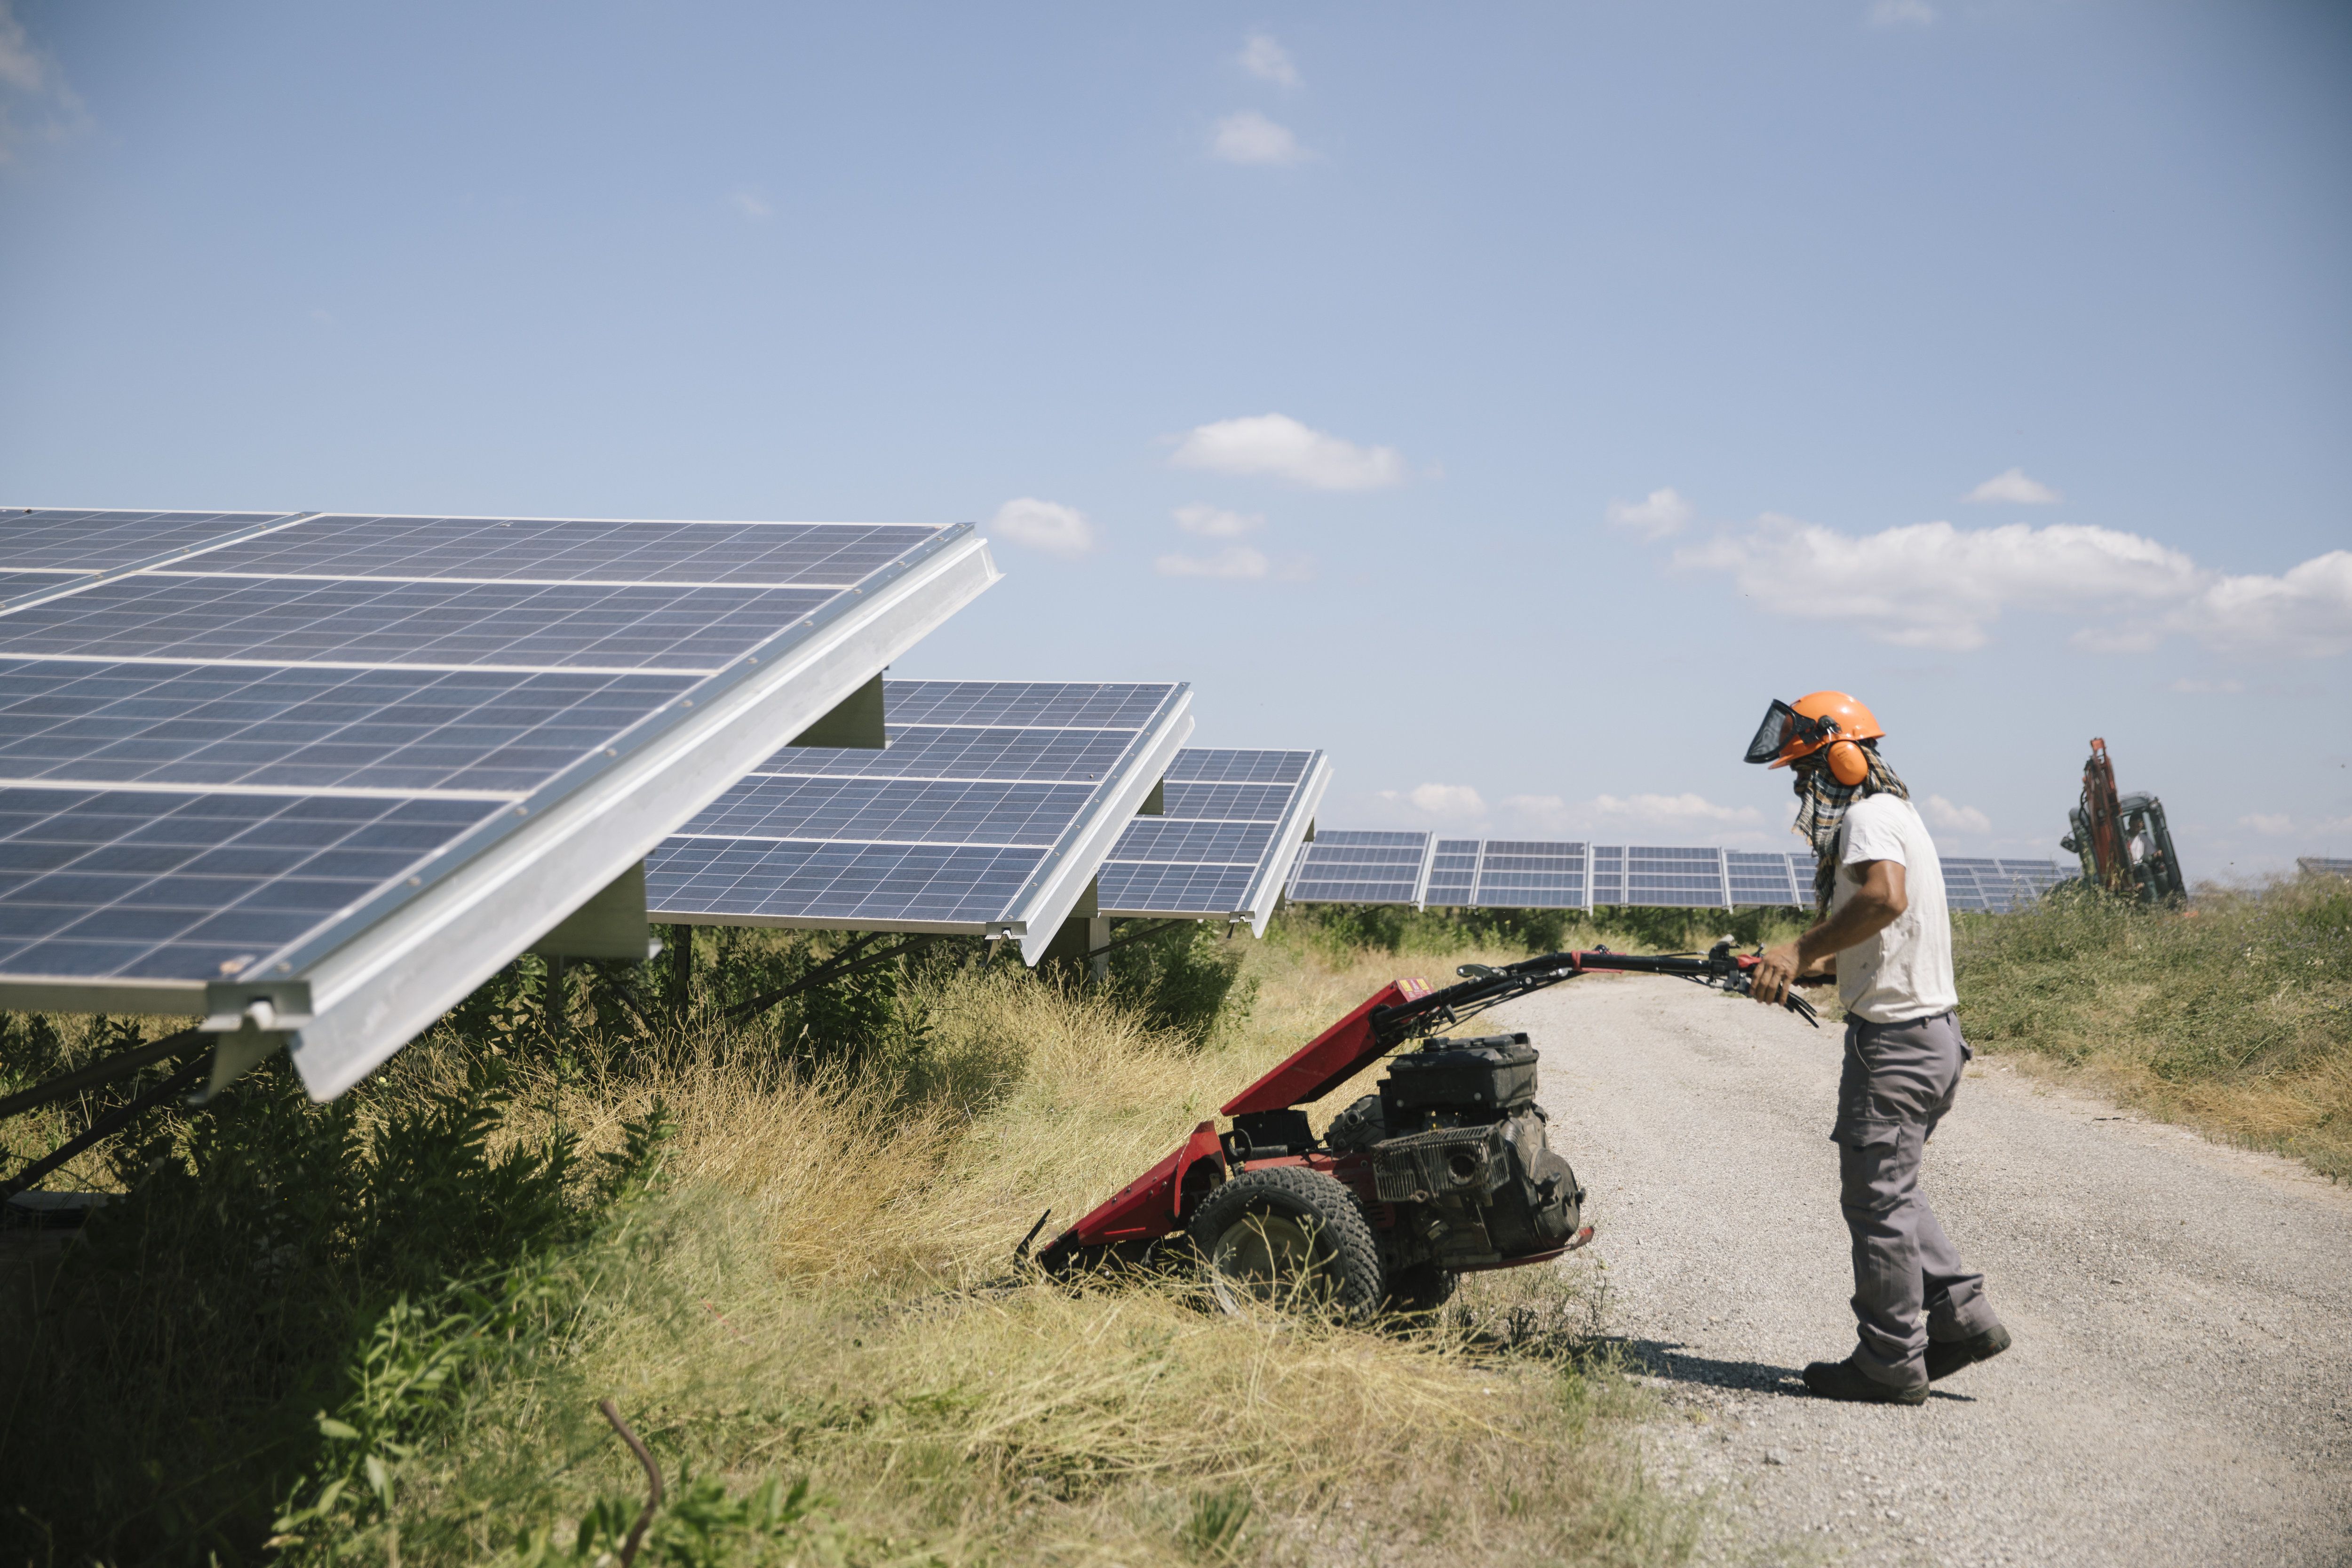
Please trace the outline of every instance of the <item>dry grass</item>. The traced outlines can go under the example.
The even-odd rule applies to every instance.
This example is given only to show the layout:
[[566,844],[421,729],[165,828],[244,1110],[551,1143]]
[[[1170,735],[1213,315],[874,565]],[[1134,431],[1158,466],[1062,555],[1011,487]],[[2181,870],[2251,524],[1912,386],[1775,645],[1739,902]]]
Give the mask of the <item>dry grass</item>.
[[2352,889],[2339,879],[2306,879],[2247,889],[2203,888],[2189,910],[2150,910],[2106,900],[2053,898],[2029,912],[1962,919],[1955,948],[1963,1019],[1971,1041],[1983,1048],[2030,1052],[2038,1068],[2231,1142],[2293,1154],[2337,1179],[2352,1178]]
[[[1255,1016],[1199,1046],[1144,1028],[1113,1001],[983,969],[936,971],[908,998],[929,1023],[919,1042],[849,1072],[790,1070],[755,1043],[710,1034],[673,1041],[622,1071],[582,1071],[524,1098],[599,1145],[659,1097],[677,1119],[668,1194],[649,1211],[638,1243],[586,1306],[590,1330],[565,1361],[506,1377],[477,1399],[457,1441],[418,1467],[395,1516],[406,1563],[495,1555],[533,1521],[565,1533],[595,1496],[630,1491],[632,1467],[591,1409],[607,1393],[634,1415],[670,1473],[721,1478],[737,1495],[770,1476],[809,1477],[828,1500],[819,1526],[726,1560],[1097,1563],[1350,1562],[1651,1563],[1681,1559],[1695,1528],[1688,1510],[1650,1493],[1617,1430],[1640,1396],[1583,1359],[1573,1278],[1533,1270],[1485,1281],[1446,1321],[1411,1331],[1210,1314],[1181,1280],[1066,1289],[1007,1280],[1013,1246],[1048,1205],[1063,1224],[1151,1162],[1240,1087],[1398,973],[1444,977],[1461,958],[1328,957],[1269,942],[1246,958],[1263,986]],[[429,1039],[399,1060],[402,1093],[433,1094],[462,1066],[457,1042]],[[364,1556],[385,1546],[382,1530],[352,1545]]]

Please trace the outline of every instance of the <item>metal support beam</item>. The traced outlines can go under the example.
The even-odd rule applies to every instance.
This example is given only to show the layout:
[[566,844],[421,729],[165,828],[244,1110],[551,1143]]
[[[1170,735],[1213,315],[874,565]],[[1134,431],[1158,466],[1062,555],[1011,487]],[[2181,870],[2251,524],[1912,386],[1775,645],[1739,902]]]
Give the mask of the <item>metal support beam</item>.
[[815,747],[843,749],[887,749],[887,733],[883,675],[877,673],[787,743],[792,747]]
[[1108,916],[1095,915],[1087,918],[1088,946],[1090,962],[1090,976],[1094,984],[1100,986],[1108,983],[1109,973],[1109,960],[1108,952],[1111,936],[1111,921]]
[[694,927],[678,923],[670,927],[671,989],[674,1014],[680,1022],[687,1020],[691,1007]]

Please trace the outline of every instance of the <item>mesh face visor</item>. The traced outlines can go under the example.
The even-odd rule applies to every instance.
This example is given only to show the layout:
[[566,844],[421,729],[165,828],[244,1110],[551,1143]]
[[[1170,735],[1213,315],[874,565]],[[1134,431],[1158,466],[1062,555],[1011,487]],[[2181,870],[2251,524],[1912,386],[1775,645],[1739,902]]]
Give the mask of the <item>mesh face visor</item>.
[[1773,762],[1792,741],[1813,746],[1837,733],[1836,721],[1825,718],[1817,720],[1800,715],[1787,703],[1775,699],[1745,753],[1744,762],[1759,764]]

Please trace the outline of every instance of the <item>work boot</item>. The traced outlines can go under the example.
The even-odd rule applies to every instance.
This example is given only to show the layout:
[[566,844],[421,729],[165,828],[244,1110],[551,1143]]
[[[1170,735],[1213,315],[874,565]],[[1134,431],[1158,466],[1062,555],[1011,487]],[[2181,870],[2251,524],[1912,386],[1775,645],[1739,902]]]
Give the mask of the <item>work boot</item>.
[[1885,1384],[1864,1373],[1850,1359],[1840,1362],[1816,1362],[1804,1368],[1803,1379],[1810,1391],[1818,1396],[1843,1401],[1914,1405],[1924,1404],[1929,1391],[1925,1384],[1911,1389]]
[[2012,1342],[2011,1334],[2004,1325],[1997,1324],[1990,1330],[1964,1339],[1953,1341],[1930,1341],[1925,1353],[1926,1368],[1930,1380],[1940,1380],[1975,1363],[1990,1359],[2009,1348]]

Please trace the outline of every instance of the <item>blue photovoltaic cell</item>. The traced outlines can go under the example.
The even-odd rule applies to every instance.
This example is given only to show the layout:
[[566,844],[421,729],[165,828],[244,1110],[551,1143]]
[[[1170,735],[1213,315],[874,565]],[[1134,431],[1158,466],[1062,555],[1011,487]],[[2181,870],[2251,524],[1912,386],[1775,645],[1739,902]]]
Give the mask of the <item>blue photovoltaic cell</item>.
[[1293,881],[1289,896],[1296,902],[1414,903],[1420,892],[1422,864],[1429,850],[1430,835],[1419,832],[1360,831],[1327,831],[1307,846]]
[[829,921],[857,929],[904,922],[980,928],[1013,918],[1013,900],[1090,810],[1134,768],[1182,689],[1170,684],[890,681],[884,688],[888,744],[883,751],[793,747],[778,751],[662,846],[647,862],[649,908],[661,919]]
[[2352,858],[2320,857],[2299,857],[2296,863],[2299,870],[2305,875],[2316,877],[2352,877]]
[[289,513],[109,511],[8,508],[0,510],[0,560],[16,572],[49,568],[93,572],[118,570],[176,552],[202,548],[259,529]]
[[1591,900],[1594,907],[1625,905],[1625,849],[1623,846],[1606,846],[1595,844],[1590,849],[1591,890]]
[[1116,768],[1133,739],[1133,730],[1029,730],[1000,727],[905,726],[891,724],[887,751],[812,748],[795,748],[772,757],[758,770],[831,776],[949,777],[1012,781],[1097,783]]
[[1130,731],[1149,725],[1166,699],[1167,687],[1160,684],[925,681],[889,682],[888,723],[901,730],[918,726],[1000,727],[1027,729],[1101,729]]
[[1180,752],[1167,777],[1170,784],[1226,784],[1295,787],[1304,783],[1318,753],[1312,751],[1187,748]]
[[0,660],[0,783],[55,779],[81,782],[406,790],[528,791],[692,683],[692,677],[119,664]]
[[1440,838],[1434,847],[1423,902],[1429,907],[1457,907],[1471,904],[1477,886],[1481,841],[1475,839]]
[[1107,861],[1098,875],[1098,907],[1108,910],[1150,912],[1180,917],[1195,913],[1212,918],[1240,913],[1258,869],[1254,863]]
[[0,655],[267,661],[675,668],[709,672],[744,653],[834,595],[827,592],[793,589],[286,580],[147,573],[114,579],[0,616]]
[[940,533],[929,527],[330,517],[293,521],[294,514],[1,511],[0,649],[0,973],[58,980],[141,977],[201,981],[318,935],[479,823],[601,752],[717,670]]
[[1280,829],[1316,764],[1315,752],[1204,749],[1180,750],[1165,774],[1162,815],[1136,818],[1097,872],[1098,907],[1107,912],[1215,918],[1263,912],[1246,908],[1254,889],[1275,889],[1267,875]]
[[212,979],[290,942],[412,867],[501,805],[469,801],[0,788],[0,972],[33,975]]
[[1588,872],[1588,846],[1582,842],[1488,839],[1485,842],[1478,875],[1476,904],[1489,908],[1580,908],[1585,906]]
[[938,530],[922,525],[399,517],[334,514],[207,555],[194,570],[276,577],[319,574],[343,577],[587,579],[643,584],[693,583],[847,588],[932,538]]
[[959,843],[1051,847],[1092,795],[1089,785],[950,780],[754,776],[740,781],[695,819],[688,830],[697,835],[739,838]]
[[1799,902],[1799,890],[1793,879],[1789,857],[1782,852],[1765,852],[1727,851],[1725,857],[1731,902],[1736,906],[1791,906]]
[[1727,902],[1717,849],[1712,847],[1629,846],[1627,849],[1627,903],[1637,907],[1723,907]]
[[679,837],[667,840],[647,864],[649,904],[661,915],[723,915],[735,919],[835,920],[855,930],[893,922],[982,923],[1002,916],[1041,865],[1046,850],[923,844],[752,842]]
[[1278,823],[1297,794],[1297,784],[1275,784],[1180,783],[1171,780],[1164,783],[1164,815],[1169,818]]

